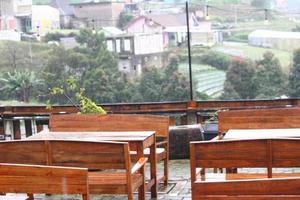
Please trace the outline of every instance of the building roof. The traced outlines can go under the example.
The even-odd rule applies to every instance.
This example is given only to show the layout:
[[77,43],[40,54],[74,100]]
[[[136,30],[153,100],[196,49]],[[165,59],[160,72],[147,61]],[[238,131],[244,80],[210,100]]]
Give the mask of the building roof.
[[125,1],[119,0],[70,0],[70,4],[76,5],[78,4],[82,5],[80,4],[96,4],[100,3],[115,2],[119,2],[121,3]]
[[275,38],[292,39],[300,39],[300,33],[298,32],[288,32],[280,31],[262,30],[256,30],[249,34],[249,37],[254,37],[271,38]]
[[[186,14],[184,13],[170,13],[166,14],[149,14],[140,16],[131,21],[127,26],[127,27],[134,23],[141,18],[146,18],[153,21],[156,24],[163,26],[164,28],[171,27],[182,27],[186,26]],[[200,24],[196,18],[193,14],[190,14],[189,19],[193,21],[194,24],[192,25],[197,26]]]
[[32,0],[32,4],[35,5],[49,5],[49,4],[51,0]]
[[113,36],[118,35],[126,33],[125,32],[115,27],[102,27],[101,30],[101,32],[103,32],[105,36]]
[[[171,13],[173,14],[152,14],[146,15],[147,18],[152,20],[157,23],[165,27],[180,26],[186,26],[186,14],[184,13],[180,13],[176,14]],[[190,15],[191,17],[191,14]]]

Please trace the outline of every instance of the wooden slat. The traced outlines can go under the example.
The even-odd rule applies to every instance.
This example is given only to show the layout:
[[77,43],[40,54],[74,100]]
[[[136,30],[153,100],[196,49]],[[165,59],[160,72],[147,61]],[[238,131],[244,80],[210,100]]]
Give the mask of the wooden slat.
[[220,168],[233,167],[266,167],[268,162],[267,157],[267,148],[265,140],[259,140],[255,141],[251,140],[244,140],[242,141],[224,141],[204,142],[200,142],[194,143],[195,145],[194,150],[195,148],[195,166],[198,167],[211,168],[215,168],[222,167]]
[[7,164],[0,164],[0,192],[11,193],[33,193],[64,194],[88,194],[87,173],[88,173],[87,169],[54,167],[43,166]]
[[197,182],[197,187],[193,187],[193,194],[198,194],[207,195],[205,194],[214,195],[300,195],[300,177],[295,178],[280,178],[268,179],[246,180],[223,181],[213,182]]
[[1,141],[0,144],[0,162],[5,163],[9,163],[28,164],[33,164],[46,165],[47,163],[47,155],[43,141]]
[[91,142],[69,141],[50,141],[52,161],[52,165],[73,166],[77,166],[90,168],[97,169],[125,169],[125,158],[124,145],[125,143],[117,143],[109,142],[111,143],[99,142]]
[[144,115],[113,114],[105,115],[85,115],[70,114],[66,115],[51,115],[49,121],[49,130],[52,131],[156,131],[157,136],[164,137],[168,137],[168,131],[170,122],[168,116]]

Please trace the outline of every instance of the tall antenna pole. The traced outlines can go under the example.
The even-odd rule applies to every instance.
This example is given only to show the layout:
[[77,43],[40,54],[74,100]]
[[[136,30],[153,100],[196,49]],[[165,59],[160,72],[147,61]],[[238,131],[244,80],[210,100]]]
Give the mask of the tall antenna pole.
[[189,18],[189,14],[188,3],[186,0],[186,14],[187,30],[187,36],[188,52],[189,69],[189,73],[190,89],[190,100],[193,101],[193,89],[192,72],[191,55],[191,50],[190,39],[190,35]]

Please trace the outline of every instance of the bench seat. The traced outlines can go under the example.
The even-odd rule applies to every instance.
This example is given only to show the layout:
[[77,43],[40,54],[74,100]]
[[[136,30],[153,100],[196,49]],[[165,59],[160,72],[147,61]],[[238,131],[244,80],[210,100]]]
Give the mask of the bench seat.
[[[90,191],[91,194],[95,194],[99,193],[106,194],[116,194],[114,193],[121,194],[127,194],[127,185],[128,183],[126,177],[126,173],[111,173],[93,172],[89,172],[88,176],[88,180]],[[143,182],[143,176],[140,174],[132,174],[131,177],[132,182],[131,182],[133,190],[134,191],[139,188],[139,187]]]
[[[156,152],[157,160],[163,159],[166,155],[167,153],[164,148],[156,148]],[[144,156],[149,158],[150,156],[150,149],[148,148],[147,147],[144,151]],[[136,158],[137,152],[135,151],[130,151],[131,158],[132,160],[136,160]]]

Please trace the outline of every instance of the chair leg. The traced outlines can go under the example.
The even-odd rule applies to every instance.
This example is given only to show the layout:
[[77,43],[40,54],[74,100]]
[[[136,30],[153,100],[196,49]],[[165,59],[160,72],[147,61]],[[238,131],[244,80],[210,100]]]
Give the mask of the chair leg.
[[27,194],[28,197],[27,200],[34,200],[34,195],[32,194]]
[[164,160],[164,186],[167,186],[168,184],[168,162],[169,160],[167,156]]
[[[128,190],[127,197],[128,195],[128,200],[133,200],[133,192],[130,190]],[[138,194],[140,200],[140,191],[138,191]]]
[[83,194],[82,197],[83,200],[90,200],[89,195],[87,194]]

